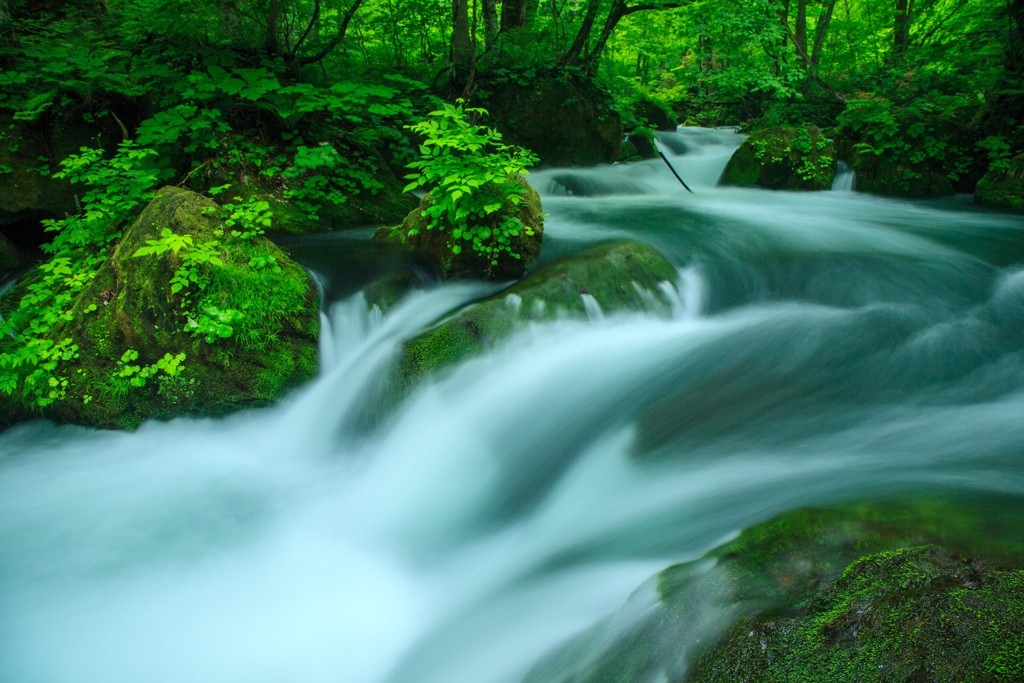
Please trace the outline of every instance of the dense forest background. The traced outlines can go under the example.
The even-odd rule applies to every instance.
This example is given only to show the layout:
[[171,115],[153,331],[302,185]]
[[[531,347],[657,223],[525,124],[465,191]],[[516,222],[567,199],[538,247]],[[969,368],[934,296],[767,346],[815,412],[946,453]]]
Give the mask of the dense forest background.
[[[24,171],[24,156],[42,178],[83,145],[103,148],[109,157],[125,139],[157,152],[149,163],[162,181],[198,188],[251,179],[289,204],[336,227],[359,222],[392,220],[409,208],[398,199],[405,164],[416,156],[416,143],[404,128],[447,98],[485,107],[507,140],[533,149],[546,164],[585,164],[618,160],[622,134],[639,126],[742,125],[747,132],[768,126],[814,124],[836,138],[838,155],[890,176],[875,185],[890,194],[941,194],[945,187],[913,180],[933,173],[948,179],[955,190],[967,193],[990,166],[1024,150],[1022,0],[720,0],[630,4],[623,0],[457,0],[446,2],[411,0],[204,2],[153,0],[72,3],[32,0],[0,3],[0,105],[8,121],[2,171]],[[61,217],[69,206],[57,197],[21,212],[6,206],[4,221],[15,240],[41,217]]]

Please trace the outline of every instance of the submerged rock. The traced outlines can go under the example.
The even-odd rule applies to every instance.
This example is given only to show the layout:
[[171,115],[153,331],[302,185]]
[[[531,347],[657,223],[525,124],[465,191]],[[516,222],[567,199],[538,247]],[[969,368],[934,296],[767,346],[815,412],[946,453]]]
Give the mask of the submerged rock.
[[974,204],[1000,210],[1024,213],[1024,153],[1011,159],[1007,168],[990,170],[978,183],[974,195]]
[[774,190],[830,190],[836,167],[833,143],[826,139],[817,127],[808,126],[803,128],[769,128],[751,134],[736,151],[728,162],[720,184],[743,187],[758,187]]
[[623,133],[621,119],[613,107],[611,98],[590,80],[573,75],[563,76],[504,81],[491,87],[492,92],[483,103],[496,127],[502,134],[505,142],[532,150],[544,164],[557,167],[570,166],[590,166],[618,159]]
[[628,135],[628,141],[631,142],[637,154],[643,159],[652,159],[658,157],[658,152],[655,145],[656,135],[650,128],[638,127]]
[[[224,237],[219,205],[199,194],[165,186],[123,235],[112,257],[101,266],[94,279],[75,297],[71,321],[53,330],[52,339],[71,338],[77,347],[77,357],[59,370],[67,379],[66,397],[43,409],[42,414],[58,421],[107,428],[131,428],[150,418],[164,419],[188,413],[211,415],[268,404],[282,397],[288,389],[315,376],[318,368],[317,347],[319,316],[316,287],[310,276],[267,239],[258,236],[246,241]],[[182,264],[181,256],[168,251],[161,255],[133,257],[138,248],[159,237],[164,229],[191,236],[196,245],[213,241],[224,266],[198,265],[199,274],[209,280],[206,288],[171,292],[171,279]],[[122,371],[131,366],[142,368],[184,352],[181,374],[156,373],[142,386],[133,386]],[[204,314],[216,322],[224,311],[238,311],[242,318],[228,322],[232,330],[226,339],[188,331]],[[37,412],[8,398],[1,409],[24,418]],[[186,309],[181,306],[186,293],[194,299]],[[124,354],[130,351],[138,357],[125,359]],[[19,288],[10,295],[18,301]]]
[[[378,244],[389,244],[425,257],[434,263],[442,279],[483,279],[508,280],[520,278],[539,255],[543,234],[543,216],[539,195],[520,175],[514,180],[526,190],[521,196],[524,201],[517,205],[507,200],[500,215],[517,217],[529,230],[521,229],[518,235],[511,240],[511,248],[518,258],[507,251],[499,252],[496,265],[484,252],[474,250],[469,242],[453,239],[451,227],[427,229],[431,219],[423,212],[433,204],[433,194],[425,195],[417,208],[410,212],[400,226],[379,228],[371,238]],[[452,249],[457,245],[462,247],[457,255]]]
[[630,241],[620,241],[596,247],[570,259],[546,266],[515,285],[468,307],[406,343],[394,372],[395,385],[401,395],[422,378],[485,351],[530,321],[540,321],[562,316],[582,318],[624,311],[659,311],[667,314],[672,308],[662,283],[674,283],[679,273],[661,254],[646,244]]

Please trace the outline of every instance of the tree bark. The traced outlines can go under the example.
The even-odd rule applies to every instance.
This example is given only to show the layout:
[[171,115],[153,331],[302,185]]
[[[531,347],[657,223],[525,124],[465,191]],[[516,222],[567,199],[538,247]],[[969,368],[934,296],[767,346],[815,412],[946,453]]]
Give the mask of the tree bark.
[[472,42],[469,23],[468,0],[452,0],[453,22],[453,27],[451,43],[451,63],[454,70],[468,69],[472,63]]
[[811,67],[817,67],[821,59],[825,40],[837,0],[831,0],[824,10],[823,16],[819,15],[815,30],[815,39],[811,54]]
[[300,59],[298,65],[303,66],[318,62],[324,58],[340,44],[346,35],[348,27],[359,8],[363,0],[355,0],[343,16],[337,32],[328,43],[319,51],[316,54]]
[[521,28],[526,25],[526,21],[528,5],[528,0],[504,0],[502,6],[500,32],[506,32],[517,28]]
[[682,7],[693,0],[686,0],[672,3],[628,6],[624,0],[614,0],[601,33],[589,53],[584,56],[579,65],[591,70],[595,68],[599,57],[612,33],[621,19],[631,14],[642,11],[672,9]]
[[909,44],[910,12],[908,0],[896,0],[895,5],[894,28],[894,40],[892,53],[895,61],[905,53]]
[[588,4],[587,11],[572,44],[561,60],[561,65],[565,66],[575,63],[583,52],[584,47],[588,44],[595,19],[601,3],[600,0],[590,0]]
[[281,0],[271,0],[269,4],[266,29],[265,46],[267,53],[272,56],[277,54],[277,42],[278,24],[280,16],[281,6]]
[[806,16],[806,0],[798,0],[796,20],[795,21],[795,41],[798,51],[805,56],[805,61],[807,61],[807,39]]
[[500,26],[497,11],[497,4],[496,0],[482,0],[482,6],[485,35],[485,49],[489,49],[493,43],[498,33]]

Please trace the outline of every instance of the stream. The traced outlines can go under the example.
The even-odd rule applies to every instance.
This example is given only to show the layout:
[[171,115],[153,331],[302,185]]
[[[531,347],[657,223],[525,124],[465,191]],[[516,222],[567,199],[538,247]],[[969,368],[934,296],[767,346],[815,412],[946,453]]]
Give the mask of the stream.
[[0,680],[21,683],[519,683],[545,658],[623,606],[648,579],[671,564],[695,559],[749,527],[786,510],[877,496],[995,494],[1024,497],[1024,268],[1024,225],[1019,217],[976,211],[967,197],[910,202],[853,193],[853,178],[840,176],[833,192],[797,193],[715,187],[741,137],[730,130],[685,129],[660,135],[661,147],[694,194],[686,193],[660,159],[588,170],[548,169],[527,177],[542,195],[546,219],[542,263],[566,257],[610,239],[633,238],[654,246],[680,269],[674,315],[617,314],[537,324],[418,390],[381,423],[365,420],[365,397],[378,386],[403,342],[449,311],[496,290],[481,284],[426,284],[387,312],[368,310],[358,282],[331,271],[325,252],[351,253],[368,232],[315,238],[329,302],[325,304],[321,376],[274,407],[213,419],[182,418],[122,433],[28,422],[0,435]]

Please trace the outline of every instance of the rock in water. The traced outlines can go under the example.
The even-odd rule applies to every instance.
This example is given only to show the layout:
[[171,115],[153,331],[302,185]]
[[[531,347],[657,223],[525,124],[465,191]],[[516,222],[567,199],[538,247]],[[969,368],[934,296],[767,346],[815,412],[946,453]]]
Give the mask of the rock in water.
[[[543,232],[543,216],[539,195],[520,175],[515,180],[527,190],[520,196],[525,200],[517,206],[507,200],[500,214],[516,216],[523,225],[529,227],[532,235],[523,230],[511,242],[511,250],[520,257],[513,257],[508,251],[502,251],[497,258],[497,264],[491,264],[492,259],[483,252],[475,251],[469,242],[453,239],[451,225],[441,229],[427,227],[431,220],[423,211],[433,205],[433,194],[425,195],[417,208],[408,214],[400,226],[379,228],[372,237],[373,241],[382,244],[389,244],[425,257],[435,264],[443,279],[478,279],[511,280],[522,276],[539,255]],[[462,246],[459,254],[452,253],[455,245]]]
[[[220,206],[200,195],[173,187],[163,187],[134,223],[125,230],[115,252],[74,300],[71,321],[51,331],[52,339],[71,338],[78,347],[78,357],[59,370],[68,380],[66,397],[43,409],[43,415],[62,422],[107,428],[131,428],[150,418],[164,419],[188,413],[211,415],[268,404],[282,397],[287,390],[315,376],[318,368],[317,345],[319,318],[316,287],[309,274],[263,236],[245,240],[225,236]],[[191,236],[196,245],[213,241],[224,266],[198,265],[199,274],[208,280],[207,288],[171,293],[171,280],[183,260],[172,252],[138,257],[133,254],[149,240],[158,239],[164,229]],[[149,367],[169,353],[174,356],[184,352],[183,371],[174,377],[158,371],[142,387],[130,385],[129,377],[120,376],[127,366]],[[230,323],[231,335],[224,338],[191,333],[188,328],[198,318],[218,319],[218,311],[239,311],[241,319]],[[2,408],[26,416],[32,414],[32,407],[12,405],[9,398]],[[122,361],[127,351],[137,352],[138,358]],[[181,307],[185,293],[193,300],[186,308]],[[20,299],[18,287],[9,296]]]
[[663,282],[674,283],[678,276],[676,269],[655,249],[641,242],[621,241],[596,247],[570,259],[546,266],[515,285],[491,297],[470,306],[433,329],[407,342],[395,370],[395,380],[399,395],[403,395],[420,379],[485,351],[527,322],[550,319],[557,316],[584,317],[626,311],[651,311],[667,313],[672,309],[667,296],[660,286]]
[[830,190],[835,173],[834,149],[832,142],[824,138],[820,130],[812,125],[804,128],[769,128],[751,134],[732,156],[722,176],[721,184],[743,187],[759,187],[775,190]]
[[1024,213],[1024,153],[1011,159],[1007,168],[989,170],[979,182],[976,188],[974,196],[974,204],[1000,210]]

